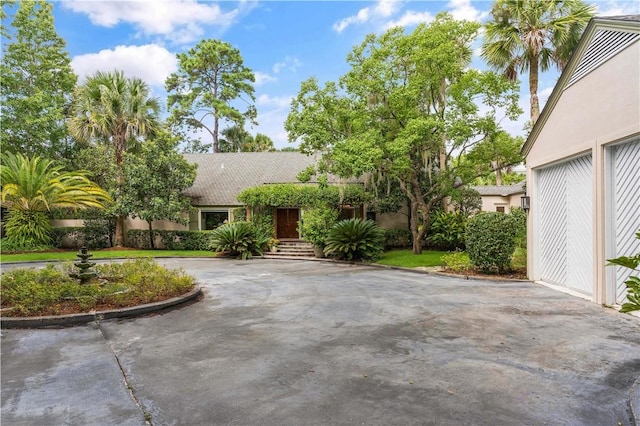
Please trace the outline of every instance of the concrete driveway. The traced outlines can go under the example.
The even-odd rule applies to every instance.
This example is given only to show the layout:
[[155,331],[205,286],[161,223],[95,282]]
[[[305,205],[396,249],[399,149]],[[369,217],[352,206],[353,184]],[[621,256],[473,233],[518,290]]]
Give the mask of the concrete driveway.
[[631,408],[638,395],[632,393],[640,372],[640,320],[531,283],[476,281],[370,267],[317,262],[272,260],[168,259],[161,262],[171,267],[182,267],[198,278],[207,292],[203,302],[161,315],[63,329],[2,331],[2,425],[215,425],[406,425],[417,424],[538,425],[631,425],[635,422]]

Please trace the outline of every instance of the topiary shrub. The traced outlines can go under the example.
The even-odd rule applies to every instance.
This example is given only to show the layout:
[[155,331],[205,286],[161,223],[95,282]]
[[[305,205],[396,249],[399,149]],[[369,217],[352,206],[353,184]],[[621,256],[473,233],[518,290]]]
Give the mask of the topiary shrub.
[[501,273],[510,269],[511,257],[514,251],[517,228],[517,223],[513,216],[495,212],[483,212],[472,217],[467,221],[466,236],[466,249],[472,264],[483,272]]
[[326,241],[326,245],[324,251],[325,255],[335,257],[342,260],[359,260],[374,261],[380,258],[383,252],[384,236],[384,232],[374,221],[359,219],[350,219],[337,222],[330,230]]
[[465,246],[465,228],[468,216],[458,211],[452,212],[446,212],[440,211],[433,215],[431,224],[426,239],[427,246],[441,250],[447,250],[451,251],[457,249],[464,250]]
[[210,232],[209,249],[220,252],[224,252],[245,260],[250,258],[254,255],[262,255],[264,249],[268,244],[271,235],[266,234],[250,222],[235,222],[225,224]]

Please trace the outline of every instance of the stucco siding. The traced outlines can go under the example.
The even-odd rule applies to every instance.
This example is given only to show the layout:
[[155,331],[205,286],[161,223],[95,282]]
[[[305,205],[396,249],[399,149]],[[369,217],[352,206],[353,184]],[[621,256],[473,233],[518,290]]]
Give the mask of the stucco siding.
[[640,55],[640,43],[636,42],[575,83],[564,90],[527,156],[527,166],[533,168],[570,157],[582,152],[586,152],[600,145],[625,138],[629,135],[640,132]]

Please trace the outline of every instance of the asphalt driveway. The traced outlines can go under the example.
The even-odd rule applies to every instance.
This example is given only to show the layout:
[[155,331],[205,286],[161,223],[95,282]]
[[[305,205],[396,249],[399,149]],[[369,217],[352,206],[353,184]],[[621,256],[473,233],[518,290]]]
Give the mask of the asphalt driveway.
[[640,376],[640,319],[528,282],[478,281],[361,266],[306,261],[194,259],[168,259],[161,262],[171,267],[182,267],[199,279],[207,297],[191,306],[160,315],[128,320],[114,320],[66,329],[2,330],[1,387],[1,421],[3,425],[199,425],[408,425],[415,424],[542,425],[633,425],[632,407],[639,398],[634,384]]

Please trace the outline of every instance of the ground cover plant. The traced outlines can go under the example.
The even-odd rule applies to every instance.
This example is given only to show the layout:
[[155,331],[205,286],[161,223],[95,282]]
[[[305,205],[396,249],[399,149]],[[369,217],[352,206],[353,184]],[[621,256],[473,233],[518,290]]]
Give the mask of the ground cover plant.
[[48,265],[44,268],[19,268],[3,273],[0,285],[2,296],[1,307],[3,316],[32,316],[55,315],[114,309],[155,302],[185,294],[195,287],[195,279],[181,270],[170,270],[159,265],[149,258],[144,258],[115,263],[100,264],[95,266],[98,277],[82,285],[75,279],[70,278],[69,274],[74,268],[70,262],[59,265]]

